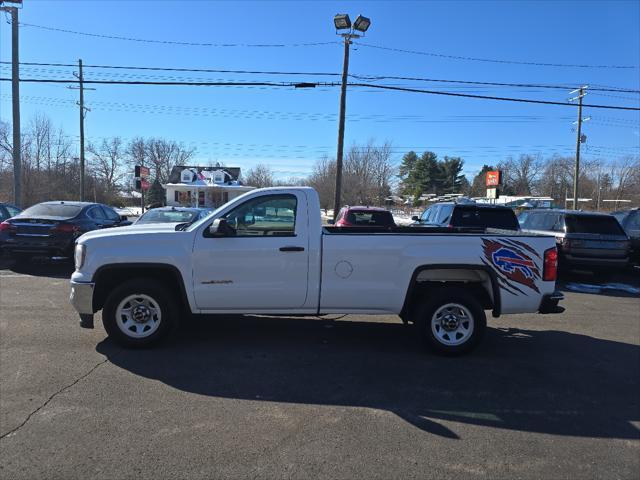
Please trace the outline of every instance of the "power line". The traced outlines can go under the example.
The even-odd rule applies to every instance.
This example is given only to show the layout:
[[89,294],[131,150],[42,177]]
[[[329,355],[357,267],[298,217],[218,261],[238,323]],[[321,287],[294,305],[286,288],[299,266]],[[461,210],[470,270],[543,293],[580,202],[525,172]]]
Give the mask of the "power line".
[[[593,91],[591,93],[594,95],[611,98],[616,98],[620,99],[631,100],[636,102],[640,102],[640,97],[632,97],[616,95],[607,94],[599,93],[593,93]],[[618,92],[624,92],[621,90],[615,90]],[[591,89],[597,92],[598,90],[596,89]],[[603,91],[604,90],[599,90],[599,91]],[[634,93],[636,92],[632,92],[630,93]]]
[[[474,81],[456,80],[438,79],[419,77],[385,76],[361,75],[354,74],[350,77],[363,80],[385,80],[389,79],[396,80],[423,81],[427,82],[452,83],[489,86],[506,86],[511,87],[534,88],[557,89],[564,90],[575,87],[571,85],[533,84],[529,83],[515,83],[493,82]],[[640,90],[627,89],[612,87],[610,88],[590,88],[590,90],[599,91],[633,93],[640,93]],[[628,97],[618,97],[621,98],[630,98]]]
[[[173,86],[256,86],[279,87],[294,87],[302,86],[306,88],[320,86],[338,86],[338,83],[306,83],[288,82],[210,82],[144,81],[98,80],[87,80],[83,83],[90,84],[140,85]],[[563,106],[576,106],[572,103],[527,99],[468,94],[408,88],[364,83],[349,83],[348,86],[359,87],[366,87],[376,89],[407,92],[439,95],[490,100]],[[77,83],[77,80],[44,79],[20,79],[20,82],[37,83]],[[585,107],[606,109],[640,111],[640,107],[632,107],[590,104]],[[0,78],[0,81],[12,81],[8,78]]]
[[[539,104],[565,106],[570,106],[575,107],[573,103],[526,99],[478,95],[428,90],[381,85],[364,83],[349,83],[349,86],[376,88],[386,90],[418,93],[440,95],[492,100]],[[584,104],[583,107],[624,110],[640,111],[639,107],[614,106],[608,105]]]
[[[210,69],[198,68],[161,67],[130,66],[108,65],[86,65],[85,68],[112,69],[141,70],[154,71],[168,71],[198,73],[223,73],[246,74],[284,75],[306,75],[329,76],[338,76],[341,74],[328,72],[313,72],[279,71],[265,71],[243,70]],[[31,66],[73,67],[76,66],[72,64],[56,63],[21,62],[20,65]],[[1,63],[11,63],[3,61]]]
[[263,48],[280,47],[293,47],[316,46],[334,44],[340,43],[335,41],[286,44],[253,44],[231,43],[188,42],[151,39],[145,39],[112,35],[100,34],[70,30],[53,27],[20,22],[20,26],[36,28],[45,30],[91,37],[145,43],[186,46],[213,47],[259,47]]
[[449,55],[436,53],[388,47],[361,42],[357,40],[356,45],[371,48],[397,52],[420,55],[460,60],[506,64],[528,65],[533,66],[582,68],[635,69],[639,68],[638,66],[620,65],[599,65],[577,64],[549,63],[493,59],[463,56]]
[[[118,102],[91,101],[93,109],[105,111],[123,111],[141,113],[199,116],[213,116],[217,117],[254,120],[284,120],[335,121],[337,114],[328,112],[297,112],[223,109],[200,106],[196,107],[177,105],[155,104],[141,104]],[[565,121],[572,117],[565,116],[521,115],[446,115],[439,118],[427,115],[407,114],[348,114],[350,122],[370,121],[376,123],[403,122],[423,123],[488,124],[516,124]],[[75,100],[56,97],[28,96],[20,96],[21,102],[31,103],[56,107],[76,107]],[[11,95],[5,94],[0,94],[0,99],[9,99]]]
[[[298,82],[231,82],[227,81],[223,82],[200,82],[156,81],[140,81],[118,80],[85,80],[84,84],[108,84],[131,85],[185,86],[259,86],[282,87],[294,87],[302,85]],[[19,82],[36,83],[78,83],[78,79],[71,79],[67,80],[61,79],[51,79],[21,78]],[[335,86],[340,84],[334,83],[321,83],[308,83],[304,84],[305,87],[326,86]],[[0,78],[0,81],[9,81],[12,79],[6,78]]]
[[[321,76],[339,76],[339,73],[327,72],[272,71],[215,69],[193,68],[165,67],[129,66],[111,65],[86,65],[85,68],[111,69],[140,70],[145,71],[164,71],[198,73],[256,74],[273,75],[298,75]],[[364,80],[397,80],[420,81],[439,83],[451,83],[487,86],[500,86],[524,88],[539,88],[564,90],[575,87],[575,85],[565,84],[560,85],[548,84],[493,82],[462,80],[439,79],[420,77],[362,74],[349,74],[352,78]],[[640,93],[640,90],[609,86],[591,87],[591,91],[630,93]],[[29,66],[76,67],[76,64],[58,63],[21,62],[20,65]],[[11,64],[6,61],[0,61],[0,64]]]
[[[98,38],[144,43],[185,46],[214,47],[247,47],[270,48],[318,46],[341,43],[336,41],[283,44],[268,43],[264,44],[230,43],[192,42],[150,39],[91,33],[29,23],[19,22],[20,26],[35,28],[44,30]],[[597,65],[552,63],[505,60],[452,55],[388,47],[361,42],[353,42],[357,45],[365,47],[397,52],[430,56],[458,60],[538,66],[555,67],[590,68],[634,69],[638,66],[618,65]]]

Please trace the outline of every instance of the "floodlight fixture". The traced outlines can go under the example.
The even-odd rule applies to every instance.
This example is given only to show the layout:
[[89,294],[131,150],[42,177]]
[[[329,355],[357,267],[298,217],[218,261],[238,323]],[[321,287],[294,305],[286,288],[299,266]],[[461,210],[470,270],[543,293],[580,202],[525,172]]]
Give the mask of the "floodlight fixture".
[[361,15],[359,15],[356,19],[353,25],[353,28],[363,33],[365,33],[369,27],[371,23],[370,19]]
[[341,30],[350,29],[352,25],[349,17],[348,14],[336,14],[334,17],[334,23],[335,27],[337,30]]

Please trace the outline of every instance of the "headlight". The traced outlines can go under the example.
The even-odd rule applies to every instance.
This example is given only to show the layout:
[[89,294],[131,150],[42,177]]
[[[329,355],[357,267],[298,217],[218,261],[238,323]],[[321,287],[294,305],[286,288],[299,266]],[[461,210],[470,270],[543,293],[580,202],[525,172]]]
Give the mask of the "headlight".
[[74,261],[75,259],[75,268],[76,270],[80,270],[84,264],[85,259],[86,255],[86,246],[83,244],[77,244],[75,248]]

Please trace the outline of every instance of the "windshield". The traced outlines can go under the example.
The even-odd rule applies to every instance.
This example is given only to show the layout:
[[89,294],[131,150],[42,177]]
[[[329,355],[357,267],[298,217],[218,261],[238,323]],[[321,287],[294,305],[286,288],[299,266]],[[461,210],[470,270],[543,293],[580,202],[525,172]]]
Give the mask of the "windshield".
[[587,233],[611,235],[625,235],[624,231],[615,217],[607,215],[567,215],[565,220],[568,233]]
[[227,203],[209,212],[197,219],[190,225],[188,229],[185,230],[190,231],[196,228],[204,222],[204,221],[220,211],[226,206],[229,204]]
[[180,210],[149,210],[138,219],[137,224],[152,223],[190,223],[198,218],[198,211]]
[[467,227],[490,228],[512,230],[520,230],[519,224],[512,210],[503,208],[459,208],[454,211],[454,216],[452,222],[455,227]]
[[24,217],[55,217],[72,218],[79,214],[83,207],[82,205],[58,204],[46,204],[38,204],[24,210],[20,215]]
[[349,213],[352,217],[349,222],[357,226],[389,226],[394,225],[394,221],[390,212],[386,211],[356,210],[351,210]]

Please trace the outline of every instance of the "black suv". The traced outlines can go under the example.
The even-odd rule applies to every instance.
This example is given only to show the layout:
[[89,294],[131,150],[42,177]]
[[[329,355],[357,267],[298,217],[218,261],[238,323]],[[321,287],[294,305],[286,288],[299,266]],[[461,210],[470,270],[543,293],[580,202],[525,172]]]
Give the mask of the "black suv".
[[40,203],[26,209],[16,216],[0,223],[0,248],[6,254],[18,261],[28,260],[31,255],[42,255],[52,257],[73,257],[73,252],[75,241],[79,236],[88,231],[131,224],[126,217],[122,217],[113,209],[105,205],[93,203],[66,201]]
[[572,210],[530,210],[527,215],[521,228],[527,232],[547,234],[555,237],[558,248],[560,265],[566,267],[583,267],[592,270],[602,267],[624,267],[628,264],[630,241],[617,219],[611,215],[591,212],[584,212]]
[[491,228],[509,230],[520,230],[520,225],[513,210],[508,207],[490,204],[442,202],[433,205],[425,210],[420,217],[414,216],[412,226],[430,227],[447,227],[452,228],[461,227],[479,229]]
[[640,208],[634,208],[632,209],[614,212],[612,214],[619,222],[627,234],[630,238],[631,244],[632,256],[636,262],[640,262]]

